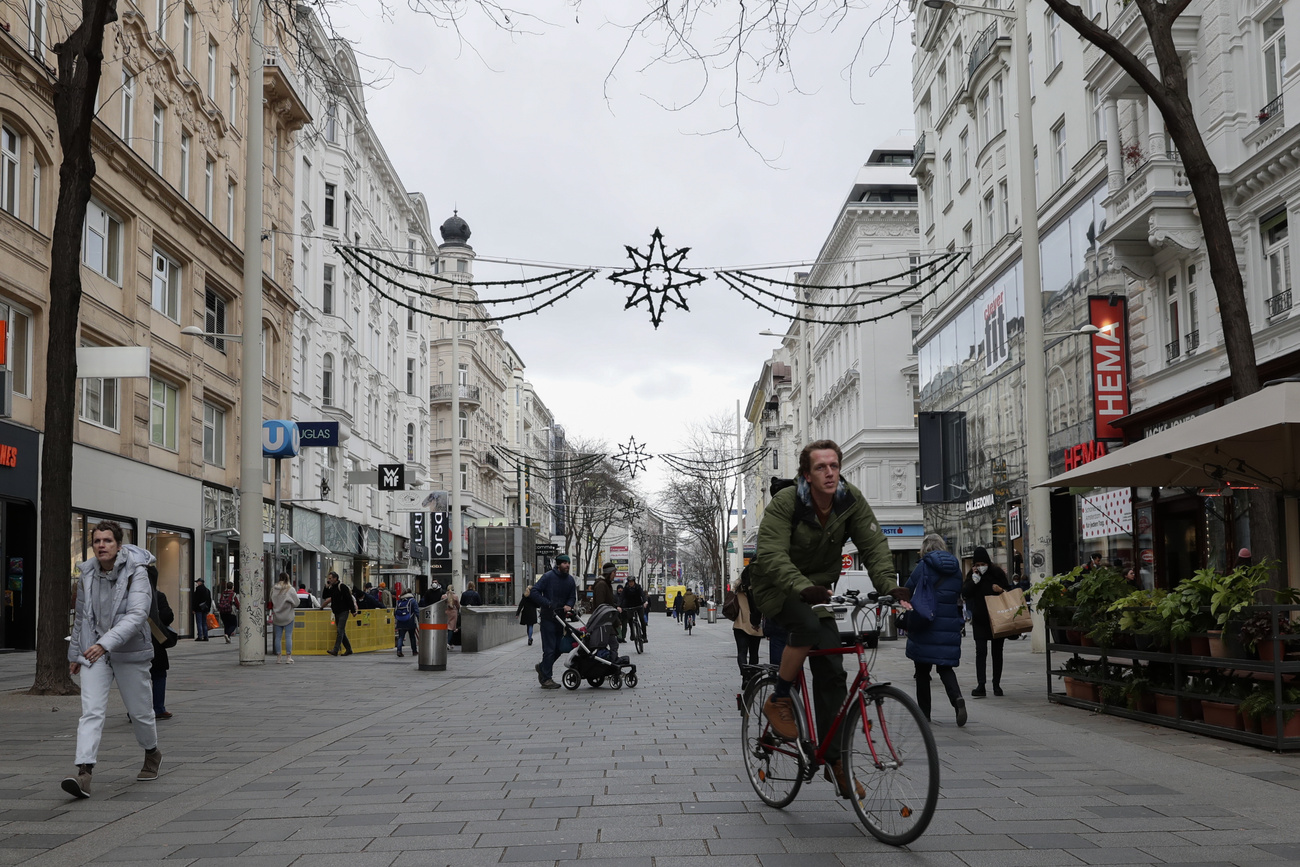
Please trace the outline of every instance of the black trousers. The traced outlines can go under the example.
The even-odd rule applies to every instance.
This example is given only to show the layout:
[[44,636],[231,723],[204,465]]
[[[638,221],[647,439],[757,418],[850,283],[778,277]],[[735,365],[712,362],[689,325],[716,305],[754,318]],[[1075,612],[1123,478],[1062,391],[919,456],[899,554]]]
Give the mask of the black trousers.
[[950,666],[934,666],[929,663],[914,661],[917,703],[928,720],[930,718],[931,708],[930,670],[935,668],[949,700],[955,706],[962,697],[955,673],[954,668]]
[[981,639],[976,638],[976,665],[977,687],[983,689],[986,683],[986,661],[988,653],[988,645],[992,643],[992,682],[994,687],[1000,687],[1000,682],[1003,669],[1003,648],[1006,638]]
[[732,629],[737,648],[737,660],[742,672],[745,665],[758,665],[759,652],[762,636],[754,636],[738,629]]

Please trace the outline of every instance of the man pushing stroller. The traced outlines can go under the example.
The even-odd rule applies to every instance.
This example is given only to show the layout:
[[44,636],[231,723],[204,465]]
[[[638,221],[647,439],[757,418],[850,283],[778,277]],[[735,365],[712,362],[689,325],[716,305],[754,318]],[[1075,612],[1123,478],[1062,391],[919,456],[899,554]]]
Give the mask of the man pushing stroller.
[[555,559],[555,566],[543,575],[533,586],[530,595],[539,608],[539,622],[543,649],[542,660],[535,668],[541,686],[545,689],[560,689],[559,685],[553,678],[553,664],[560,654],[559,646],[564,631],[557,618],[566,617],[576,605],[576,584],[570,574],[570,557],[566,554],[559,554]]

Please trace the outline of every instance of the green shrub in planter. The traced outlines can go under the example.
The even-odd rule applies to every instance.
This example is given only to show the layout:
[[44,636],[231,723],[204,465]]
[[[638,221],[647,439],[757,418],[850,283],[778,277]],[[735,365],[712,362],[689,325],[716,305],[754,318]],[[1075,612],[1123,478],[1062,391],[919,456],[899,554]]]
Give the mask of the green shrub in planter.
[[1110,610],[1115,602],[1131,593],[1131,587],[1118,570],[1102,567],[1081,574],[1075,589],[1075,599],[1076,603],[1075,622],[1088,628],[1088,635],[1098,646],[1105,647],[1111,646],[1115,632],[1119,630],[1119,616]]
[[[1274,700],[1274,687],[1270,684],[1259,684],[1241,703],[1240,710],[1243,715],[1256,719],[1261,719],[1273,716],[1277,711],[1277,706]],[[1283,690],[1283,704],[1300,704],[1300,687],[1290,687]],[[1283,723],[1288,721],[1297,713],[1295,709],[1283,711]]]
[[1168,595],[1167,591],[1160,589],[1132,591],[1111,604],[1108,612],[1112,615],[1118,615],[1118,627],[1120,631],[1148,637],[1158,646],[1165,646],[1169,640],[1168,622],[1159,613],[1159,604]]

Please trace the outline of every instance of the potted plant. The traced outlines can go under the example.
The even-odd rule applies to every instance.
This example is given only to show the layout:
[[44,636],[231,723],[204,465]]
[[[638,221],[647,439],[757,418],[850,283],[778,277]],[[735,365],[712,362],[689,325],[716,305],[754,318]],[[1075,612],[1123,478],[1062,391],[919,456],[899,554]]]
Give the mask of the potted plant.
[[1118,570],[1101,567],[1084,573],[1078,581],[1075,591],[1075,622],[1087,628],[1087,637],[1099,647],[1112,647],[1114,637],[1119,628],[1119,615],[1111,612],[1113,604],[1131,592],[1131,587]]
[[1160,602],[1168,593],[1162,589],[1136,590],[1115,601],[1110,607],[1110,614],[1118,614],[1118,629],[1122,632],[1132,635],[1135,647],[1139,650],[1147,650],[1153,647],[1165,647],[1170,642],[1167,621],[1159,615],[1158,606]]
[[1201,701],[1204,721],[1209,724],[1235,730],[1242,730],[1245,726],[1240,710],[1240,701],[1249,694],[1251,681],[1237,677],[1223,671],[1215,671],[1205,676],[1204,688],[1206,695],[1213,696],[1213,700],[1206,698]]
[[[1192,576],[1185,578],[1159,602],[1157,609],[1160,616],[1166,621],[1171,638],[1175,645],[1175,651],[1204,656],[1209,656],[1208,640],[1203,635],[1215,623],[1209,609],[1219,576],[1215,570],[1207,568],[1196,571]],[[1191,642],[1194,635],[1200,640]]]
[[1271,616],[1271,609],[1260,607],[1239,623],[1236,632],[1238,638],[1247,650],[1258,655],[1261,660],[1269,661],[1274,659],[1274,626],[1279,637],[1295,634],[1294,622],[1283,612],[1279,612],[1275,617]]
[[1059,643],[1079,644],[1078,640],[1072,640],[1065,634],[1074,623],[1075,592],[1083,567],[1079,566],[1067,573],[1051,576],[1033,585],[1031,592],[1034,594],[1034,607],[1043,615],[1053,632],[1053,640]]
[[[1241,702],[1241,714],[1258,721],[1261,733],[1270,737],[1278,735],[1277,725],[1278,707],[1275,701],[1274,689],[1273,685],[1261,685]],[[1281,714],[1283,726],[1282,735],[1286,737],[1300,737],[1300,719],[1295,708],[1282,710]],[[1283,704],[1291,705],[1300,704],[1300,687],[1291,686],[1283,691]]]
[[1100,700],[1098,686],[1093,680],[1098,673],[1100,662],[1082,658],[1076,655],[1067,661],[1062,669],[1066,674],[1064,681],[1067,696],[1074,698],[1096,702]]
[[1123,692],[1127,707],[1131,710],[1149,713],[1155,713],[1155,705],[1154,698],[1150,691],[1151,683],[1147,675],[1147,669],[1136,661],[1124,679]]

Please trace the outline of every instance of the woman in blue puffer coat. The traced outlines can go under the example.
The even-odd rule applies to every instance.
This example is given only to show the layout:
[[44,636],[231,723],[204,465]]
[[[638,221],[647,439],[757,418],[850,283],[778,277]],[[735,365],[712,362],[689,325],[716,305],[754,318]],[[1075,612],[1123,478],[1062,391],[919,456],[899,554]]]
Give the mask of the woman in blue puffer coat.
[[928,534],[922,541],[920,561],[905,585],[915,596],[921,581],[928,582],[934,591],[935,613],[933,621],[924,621],[915,615],[910,615],[906,654],[914,662],[918,706],[929,720],[931,710],[930,671],[935,668],[956,713],[957,726],[965,726],[967,713],[954,668],[960,664],[963,622],[961,593],[963,578],[959,561],[947,549],[943,537],[937,534]]

